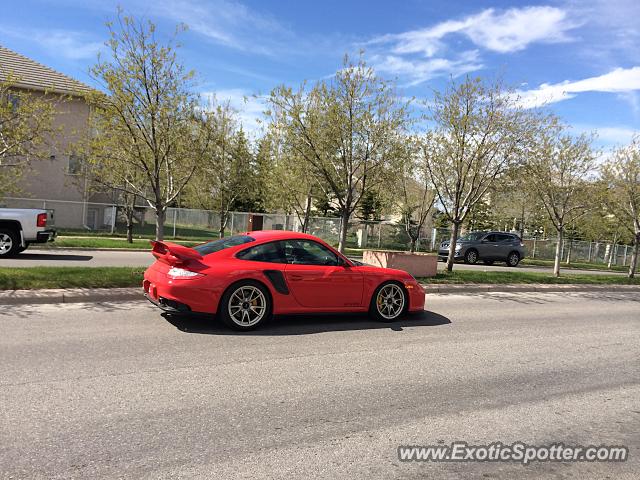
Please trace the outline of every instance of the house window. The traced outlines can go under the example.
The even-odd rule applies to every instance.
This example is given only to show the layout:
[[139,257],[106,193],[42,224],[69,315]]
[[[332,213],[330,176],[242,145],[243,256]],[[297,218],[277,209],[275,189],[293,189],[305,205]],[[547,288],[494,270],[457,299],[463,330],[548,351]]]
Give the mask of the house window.
[[82,158],[73,154],[69,156],[68,162],[67,173],[71,175],[78,175],[82,173]]

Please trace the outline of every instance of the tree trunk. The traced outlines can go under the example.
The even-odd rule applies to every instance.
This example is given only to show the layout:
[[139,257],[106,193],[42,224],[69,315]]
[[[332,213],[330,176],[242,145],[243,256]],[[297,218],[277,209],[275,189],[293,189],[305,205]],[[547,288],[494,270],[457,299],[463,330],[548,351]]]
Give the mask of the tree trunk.
[[310,191],[307,196],[305,210],[304,219],[302,227],[302,233],[307,233],[307,232],[309,225],[310,216],[312,201],[312,196]]
[[161,242],[164,238],[164,227],[166,215],[166,210],[162,207],[156,206],[155,212],[156,214],[156,240]]
[[341,221],[339,237],[339,241],[338,248],[339,252],[343,253],[346,245],[346,241],[348,226],[350,215],[348,211],[344,210],[341,216]]
[[410,237],[410,250],[409,248],[410,253],[415,253],[416,250],[417,238]]
[[453,222],[453,227],[451,233],[449,251],[446,267],[447,271],[450,272],[453,270],[454,257],[455,253],[455,249],[459,232],[460,226],[460,222]]
[[569,265],[570,265],[571,261],[572,247],[573,246],[572,241],[572,237],[570,240],[569,247],[566,259],[566,264]]
[[562,249],[563,237],[563,229],[561,228],[556,231],[558,235],[555,255],[554,264],[554,268],[553,272],[555,277],[560,277],[560,266]]
[[637,266],[640,247],[640,232],[637,232],[635,240],[630,265],[628,273],[628,278],[635,278],[635,273]]
[[220,213],[219,235],[219,238],[224,238],[225,234],[225,230],[227,222],[227,213],[221,210]]

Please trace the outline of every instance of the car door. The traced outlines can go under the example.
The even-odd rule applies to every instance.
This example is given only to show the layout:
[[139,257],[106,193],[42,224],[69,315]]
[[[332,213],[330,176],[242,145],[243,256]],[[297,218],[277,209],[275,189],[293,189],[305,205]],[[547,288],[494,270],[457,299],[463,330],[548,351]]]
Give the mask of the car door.
[[497,240],[495,234],[491,233],[484,236],[478,244],[478,250],[480,259],[492,259],[496,257],[495,253],[497,246]]
[[505,259],[512,249],[513,242],[514,236],[507,234],[496,234],[497,240],[496,257],[502,260]]
[[321,309],[337,309],[361,306],[363,291],[363,275],[358,269],[343,263],[335,253],[323,245],[312,240],[302,239],[292,239],[283,241],[287,263],[285,267],[285,277],[289,288],[297,302],[306,307]]

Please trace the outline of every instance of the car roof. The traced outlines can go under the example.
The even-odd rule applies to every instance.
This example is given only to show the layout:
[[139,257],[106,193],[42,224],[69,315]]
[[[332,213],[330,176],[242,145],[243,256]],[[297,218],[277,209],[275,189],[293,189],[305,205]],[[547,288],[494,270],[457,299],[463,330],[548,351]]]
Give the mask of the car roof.
[[299,232],[284,230],[257,230],[255,231],[249,231],[242,234],[252,237],[257,241],[279,240],[284,239],[303,239],[320,240],[319,238],[309,234]]

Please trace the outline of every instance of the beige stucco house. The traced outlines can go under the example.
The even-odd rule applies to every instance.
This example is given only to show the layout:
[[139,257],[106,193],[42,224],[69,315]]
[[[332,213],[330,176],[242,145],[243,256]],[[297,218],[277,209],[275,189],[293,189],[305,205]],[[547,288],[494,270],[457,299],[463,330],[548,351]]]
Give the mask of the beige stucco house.
[[45,207],[55,210],[56,224],[68,226],[98,228],[109,222],[108,216],[112,212],[112,208],[98,205],[109,200],[107,195],[91,195],[87,190],[84,180],[80,175],[79,157],[73,153],[73,146],[86,129],[90,109],[82,96],[92,89],[85,84],[0,45],[0,80],[5,80],[10,76],[16,82],[14,87],[27,90],[35,95],[42,95],[55,104],[56,110],[54,125],[59,133],[50,142],[49,152],[31,163],[31,171],[21,179],[19,196],[2,200],[3,205],[15,207]]

